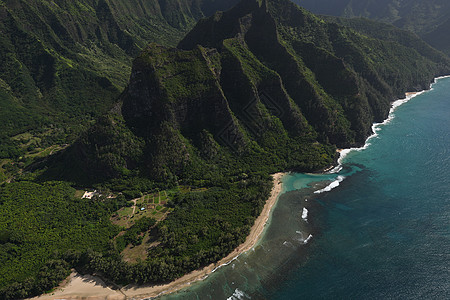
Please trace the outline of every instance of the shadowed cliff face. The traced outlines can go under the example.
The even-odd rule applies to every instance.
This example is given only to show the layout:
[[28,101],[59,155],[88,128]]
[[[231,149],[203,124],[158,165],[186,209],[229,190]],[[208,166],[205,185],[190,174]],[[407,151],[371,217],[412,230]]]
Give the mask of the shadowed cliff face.
[[[266,1],[244,0],[231,10],[200,21],[179,44],[178,48],[168,48],[153,44],[147,47],[134,62],[129,85],[120,98],[122,106],[111,114],[124,126],[121,130],[110,129],[96,125],[82,142],[78,142],[84,161],[105,155],[114,159],[103,161],[103,167],[114,176],[120,176],[121,171],[142,163],[147,175],[161,179],[175,175],[179,178],[203,177],[193,169],[204,168],[216,169],[220,159],[237,163],[255,162],[249,169],[270,171],[279,169],[316,170],[333,161],[333,148],[361,145],[370,134],[372,122],[381,122],[387,115],[392,101],[403,96],[406,91],[426,88],[435,75],[449,70],[449,60],[413,35],[408,35],[403,31],[389,27],[389,37],[379,36],[379,23],[361,20],[359,24],[346,24],[338,20],[323,20],[286,0],[274,0]],[[143,153],[130,159],[125,152],[113,145],[96,147],[96,136],[106,131],[120,141],[121,134],[128,139],[132,136],[144,142],[137,147]]]
[[[370,132],[370,126],[373,121],[380,121],[386,117],[390,101],[397,97],[401,97],[405,90],[425,88],[432,76],[442,71],[439,64],[447,64],[448,60],[416,38],[408,43],[402,43],[401,37],[405,32],[391,29],[391,33],[394,37],[389,42],[378,36],[374,40],[368,31],[364,37],[351,29],[336,25],[337,21],[325,22],[290,3],[282,1],[263,1],[261,5],[256,1],[244,1],[231,11],[217,15],[201,22],[180,42],[179,47],[183,49],[190,49],[197,44],[210,47],[223,48],[223,41],[238,36],[258,59],[281,76],[284,87],[312,126],[332,143],[341,146],[362,143]],[[412,61],[423,65],[422,74],[418,73]],[[395,37],[398,37],[398,50],[394,49]],[[378,25],[366,22],[364,25],[370,28]],[[418,54],[423,48],[427,48],[426,53]],[[386,68],[393,70],[387,73]]]
[[135,62],[129,86],[122,98],[123,102],[122,112],[124,117],[133,128],[142,136],[150,136],[156,133],[162,122],[166,121],[172,123],[178,129],[187,133],[204,129],[216,133],[228,123],[233,123],[233,119],[228,104],[222,91],[216,75],[210,67],[212,60],[219,58],[217,52],[208,52],[200,47],[188,52],[169,49],[152,44]]

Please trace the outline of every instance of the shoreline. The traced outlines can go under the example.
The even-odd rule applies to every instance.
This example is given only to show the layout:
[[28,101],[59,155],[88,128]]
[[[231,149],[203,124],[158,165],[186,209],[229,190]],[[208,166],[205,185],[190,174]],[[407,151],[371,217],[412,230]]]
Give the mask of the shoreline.
[[[339,155],[337,161],[337,166],[329,172],[338,173],[342,168],[342,163],[345,158],[350,152],[355,151],[361,151],[367,149],[371,145],[370,140],[378,136],[378,131],[380,130],[380,126],[386,125],[392,121],[395,116],[394,113],[397,108],[402,105],[408,102],[412,99],[421,94],[432,89],[432,84],[430,84],[430,88],[428,90],[424,90],[415,92],[405,92],[405,98],[395,100],[391,102],[391,106],[387,118],[381,122],[377,123],[373,123],[371,127],[372,129],[372,134],[366,138],[364,145],[357,147],[341,149],[337,149],[336,151]],[[435,84],[441,77],[433,79]]]
[[30,299],[37,300],[76,299],[99,300],[105,299],[112,300],[119,300],[131,298],[135,299],[152,298],[175,292],[189,286],[193,283],[204,280],[211,274],[221,267],[227,265],[236,259],[242,254],[252,249],[260,239],[263,233],[272,211],[272,210],[283,190],[282,179],[287,173],[280,172],[272,175],[274,185],[261,213],[256,219],[244,243],[240,245],[229,254],[216,263],[211,264],[201,269],[193,271],[167,284],[155,285],[140,285],[142,286],[131,285],[125,286],[118,290],[114,290],[109,287],[98,277],[89,275],[83,276],[75,272],[71,274],[65,285],[57,288],[55,292],[35,297]]
[[[361,151],[367,149],[368,146],[370,146],[370,140],[378,135],[379,126],[388,124],[393,118],[393,114],[396,108],[407,102],[413,98],[427,91],[430,91],[432,88],[433,82],[429,89],[420,91],[412,92],[405,92],[405,98],[395,100],[391,102],[391,107],[388,114],[387,118],[383,122],[377,123],[373,123],[371,127],[372,129],[372,134],[367,137],[363,145],[359,147],[343,148],[337,148],[336,151],[337,156],[334,163],[330,166],[324,169],[320,173],[324,174],[327,173],[337,173],[342,170],[342,162],[349,153],[353,151]],[[434,84],[438,80],[443,78],[450,77],[450,75],[448,76],[438,77],[434,79]]]
[[[282,181],[282,177],[288,173],[277,173],[272,175],[274,184],[270,196],[247,237],[245,242],[237,247],[228,255],[216,263],[208,265],[202,269],[193,271],[167,284],[155,285],[130,285],[114,290],[110,286],[106,285],[100,277],[88,275],[82,276],[74,271],[65,281],[65,283],[56,288],[54,292],[29,299],[38,300],[50,300],[63,299],[67,300],[71,299],[76,300],[84,299],[89,300],[101,300],[106,299],[110,300],[141,299],[152,298],[168,294],[173,293],[187,287],[196,282],[204,280],[211,274],[221,267],[229,264],[236,259],[242,254],[252,249],[259,241],[263,233],[273,208],[276,203],[283,189]],[[335,151],[339,154],[335,165],[333,165],[323,170],[319,173],[336,173],[340,171],[342,161],[349,152],[365,150],[370,144],[370,140],[377,136],[378,127],[389,123],[393,118],[392,114],[396,108],[412,99],[412,98],[432,89],[432,85],[441,79],[450,77],[450,76],[435,77],[429,89],[417,92],[405,92],[405,98],[392,101],[390,111],[388,116],[382,123],[374,123],[372,126],[373,133],[366,140],[364,145],[358,148],[338,149]]]
[[367,149],[370,145],[370,140],[378,136],[379,127],[388,124],[394,117],[394,113],[397,108],[402,105],[408,102],[412,99],[424,93],[433,89],[433,85],[437,83],[440,79],[450,78],[450,75],[446,75],[440,76],[434,78],[428,89],[420,90],[422,91],[405,92],[405,98],[395,100],[391,102],[391,107],[388,115],[386,119],[379,123],[372,123],[372,134],[366,138],[365,143],[361,147],[357,147],[341,149],[336,149],[336,153],[338,153],[338,157],[336,161],[337,165],[331,168],[331,166],[327,172],[333,173],[337,173],[341,170],[342,162],[349,153],[353,151],[361,151]]

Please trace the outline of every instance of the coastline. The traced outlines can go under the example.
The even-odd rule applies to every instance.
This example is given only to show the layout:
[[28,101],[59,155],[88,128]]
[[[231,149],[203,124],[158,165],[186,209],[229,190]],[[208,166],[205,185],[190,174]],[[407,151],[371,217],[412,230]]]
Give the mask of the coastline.
[[34,300],[78,299],[99,300],[103,299],[114,300],[120,300],[130,298],[136,299],[151,298],[174,292],[189,286],[193,283],[204,279],[219,268],[230,263],[242,254],[250,250],[256,245],[263,233],[270,216],[273,208],[281,194],[283,188],[282,179],[286,173],[277,173],[272,175],[274,185],[272,189],[271,194],[264,207],[251,229],[245,241],[224,258],[216,263],[208,265],[202,269],[193,271],[167,284],[155,285],[145,285],[141,286],[133,285],[129,285],[124,287],[119,290],[113,290],[109,287],[98,277],[88,275],[84,276],[78,274],[74,272],[70,276],[65,285],[58,288],[53,293],[30,298]]
[[342,168],[342,163],[344,159],[350,152],[355,151],[361,151],[366,149],[371,145],[370,140],[378,136],[379,127],[388,124],[395,117],[394,113],[397,108],[402,105],[406,103],[412,99],[424,93],[433,89],[433,85],[437,83],[437,81],[441,79],[450,78],[450,75],[447,75],[434,78],[428,89],[419,91],[409,92],[405,92],[405,98],[392,101],[390,110],[387,118],[383,122],[377,123],[372,123],[372,133],[366,140],[364,146],[354,148],[338,149],[336,151],[339,155],[337,161],[337,165],[326,172],[331,173],[338,173]]
[[[114,300],[151,298],[172,293],[189,286],[194,283],[203,280],[219,268],[230,263],[242,254],[252,249],[260,239],[272,210],[278,199],[282,191],[282,187],[281,180],[286,173],[278,173],[273,175],[274,185],[269,198],[246,239],[246,241],[235,249],[227,256],[215,264],[211,264],[202,269],[194,271],[186,275],[167,284],[157,285],[146,285],[142,286],[130,285],[114,290],[107,286],[99,277],[87,275],[83,276],[74,272],[70,276],[60,287],[56,288],[54,292],[30,299],[36,300],[77,299],[99,300],[104,299]],[[391,108],[388,116],[382,123],[373,123],[372,128],[373,134],[367,138],[365,143],[361,148],[337,149],[339,156],[337,160],[337,165],[323,170],[323,173],[338,173],[341,169],[344,158],[352,151],[360,151],[366,149],[370,144],[370,140],[378,135],[379,127],[388,124],[394,117],[393,112],[400,106],[415,97],[427,91],[432,90],[432,83],[429,89],[417,92],[409,92],[405,93],[405,98],[396,100],[391,103]],[[450,77],[450,76],[442,76],[434,79],[434,83],[441,79]]]

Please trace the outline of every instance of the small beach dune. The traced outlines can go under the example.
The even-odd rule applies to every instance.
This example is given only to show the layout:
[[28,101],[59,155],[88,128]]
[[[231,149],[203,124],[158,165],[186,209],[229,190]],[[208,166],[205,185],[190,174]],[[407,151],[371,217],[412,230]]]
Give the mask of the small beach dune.
[[95,276],[87,275],[81,275],[75,272],[73,272],[55,292],[30,299],[33,300],[53,300],[57,299],[72,300],[76,300],[80,299],[87,300],[123,300],[127,298],[121,291],[112,289],[105,284],[101,279]]
[[67,279],[67,283],[63,285],[53,293],[32,298],[34,300],[54,300],[58,299],[77,300],[81,299],[85,300],[119,300],[131,298],[136,299],[150,298],[174,292],[188,286],[193,283],[204,279],[218,268],[222,266],[226,265],[243,253],[253,248],[256,244],[264,231],[265,226],[270,216],[272,209],[276,203],[282,191],[282,179],[285,173],[277,173],[273,175],[274,185],[272,189],[271,194],[258,218],[256,220],[245,242],[232,251],[229,255],[214,264],[211,264],[202,269],[194,271],[170,283],[161,285],[142,286],[132,285],[126,286],[119,290],[114,290],[107,286],[102,280],[97,277],[88,275],[84,276],[74,273]]

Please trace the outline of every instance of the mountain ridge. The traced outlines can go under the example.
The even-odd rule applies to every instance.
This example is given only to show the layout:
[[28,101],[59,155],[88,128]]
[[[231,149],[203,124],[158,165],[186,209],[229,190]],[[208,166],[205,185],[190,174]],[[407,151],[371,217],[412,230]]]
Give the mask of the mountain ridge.
[[400,28],[414,32],[423,38],[427,43],[449,55],[450,53],[450,42],[447,42],[448,30],[448,24],[450,21],[450,6],[447,0],[438,0],[422,1],[418,0],[408,1],[402,0],[398,1],[390,0],[376,1],[364,0],[360,1],[342,0],[294,0],[294,2],[315,13],[327,15],[340,16],[348,18],[361,17],[368,18],[395,25]]
[[[63,145],[73,142],[78,135],[89,127],[97,117],[109,110],[126,85],[131,69],[131,62],[150,41],[168,45],[175,45],[197,20],[210,14],[214,11],[230,8],[237,0],[227,1],[198,0],[192,1],[179,0],[141,1],[104,0],[50,1],[17,0],[17,1],[0,1],[0,120],[4,125],[0,133],[0,159],[15,159],[28,153],[27,146],[44,149],[56,143]],[[32,135],[34,142],[30,145],[26,142],[18,141],[20,134]]]
[[[434,76],[443,75],[448,68],[449,59],[413,35],[391,26],[362,20],[321,19],[289,2],[244,0],[232,9],[202,20],[179,42],[178,50],[151,45],[135,60],[129,86],[121,96],[119,116],[133,134],[147,141],[141,150],[149,157],[144,164],[161,174],[169,172],[165,155],[173,152],[179,161],[173,165],[174,175],[180,176],[188,163],[182,161],[182,157],[196,157],[196,162],[203,160],[189,151],[197,152],[206,142],[207,136],[211,135],[215,143],[241,155],[250,149],[249,145],[255,142],[264,148],[264,133],[273,136],[277,132],[286,132],[288,140],[302,133],[311,138],[311,142],[327,145],[331,144],[341,148],[361,145],[370,134],[372,122],[380,122],[387,117],[391,101],[402,97],[406,91],[426,89]],[[153,141],[161,141],[170,136],[175,147],[157,150],[159,145]],[[223,140],[224,129],[234,137],[232,141]],[[119,154],[116,159],[123,162],[116,169],[127,168]],[[176,149],[191,149],[183,154]]]

